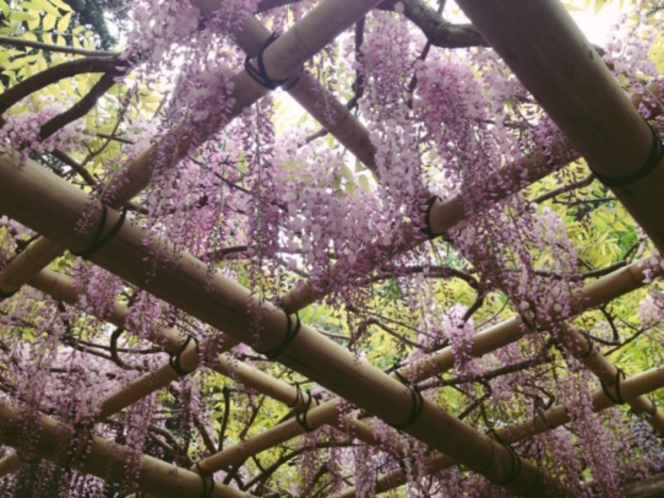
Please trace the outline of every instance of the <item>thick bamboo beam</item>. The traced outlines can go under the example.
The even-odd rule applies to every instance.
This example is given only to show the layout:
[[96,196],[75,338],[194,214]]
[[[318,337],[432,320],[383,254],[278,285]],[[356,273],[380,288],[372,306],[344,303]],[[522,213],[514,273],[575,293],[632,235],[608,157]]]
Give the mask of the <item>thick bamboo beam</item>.
[[[607,303],[619,297],[635,290],[645,285],[645,270],[649,268],[657,275],[660,271],[658,266],[652,268],[648,265],[647,260],[641,260],[619,269],[588,284],[577,294],[572,297],[572,310],[574,315]],[[475,334],[472,338],[471,354],[476,357],[481,356],[518,340],[524,336],[526,332],[532,332],[531,328],[524,323],[519,317],[514,317]],[[417,382],[444,372],[452,368],[454,364],[454,355],[451,347],[446,347],[434,354],[405,367],[399,371],[400,375],[412,382]]]
[[[88,449],[87,455],[79,462],[74,461],[72,465],[82,472],[94,475],[110,482],[123,483],[127,477],[127,467],[131,461],[135,461],[136,456],[126,451],[124,447],[95,436],[91,437],[87,443],[80,442],[74,430],[46,416],[41,416],[31,431],[31,437],[26,439],[25,428],[26,414],[5,402],[0,402],[0,443],[13,447],[20,451],[24,450],[34,457],[47,459],[61,465],[68,465],[68,450],[76,445],[81,444],[81,451]],[[205,483],[201,476],[184,469],[177,468],[170,464],[149,456],[142,456],[137,484],[140,491],[164,498],[176,498],[201,496],[211,483]],[[252,496],[227,486],[215,483],[210,497],[221,498],[245,497]],[[34,415],[28,415],[28,419],[32,420]]]
[[[643,285],[647,263],[641,260],[588,284],[573,300],[574,311],[578,312],[604,304]],[[235,464],[260,451],[266,450],[270,445],[280,444],[306,431],[295,419],[271,429],[268,434],[227,449],[223,452],[200,462],[203,469],[209,473]],[[103,403],[100,418],[105,418],[152,392],[167,385],[178,377],[171,367],[166,365],[159,370],[140,377],[128,386],[108,397]],[[526,330],[520,320],[512,319],[477,334],[473,338],[472,354],[478,357],[521,338]],[[455,361],[451,348],[446,348],[435,354],[399,370],[399,374],[414,383],[451,369]],[[273,397],[287,404],[298,397],[296,389],[257,371],[264,378],[259,381],[252,381],[251,367],[243,368],[243,363],[237,363],[237,376],[245,384],[269,395],[269,386],[273,384]],[[55,288],[60,290],[54,297],[70,302],[76,302],[75,292],[65,277],[59,276],[46,269],[46,276],[35,282],[45,293]],[[335,402],[331,401],[307,413],[307,427],[314,429],[324,424],[337,425],[340,415]],[[375,439],[369,427],[352,419],[347,419],[346,423],[352,423],[357,438],[374,445]],[[198,356],[193,346],[182,354],[183,370],[190,371],[198,365]],[[649,401],[641,399],[635,408],[640,412],[649,411]],[[220,365],[211,365],[217,372],[228,375],[227,366],[220,361]],[[300,399],[296,410],[304,409],[304,400]],[[650,420],[661,423],[661,416]],[[114,323],[122,327],[124,320]],[[609,371],[610,381],[614,374]],[[658,267],[651,270],[658,272]],[[121,315],[126,316],[127,310]]]
[[[360,122],[354,114],[329,91],[322,86],[308,71],[303,70],[293,84],[286,85],[286,90],[293,99],[297,102],[333,136],[370,170],[376,173],[375,156],[375,147],[371,142],[368,130]],[[252,57],[257,54],[264,43],[268,40],[272,33],[253,16],[249,16],[237,29],[233,29],[234,40],[243,51]],[[203,0],[194,0],[195,5]]]
[[[345,29],[351,25],[377,4],[381,0],[325,0],[265,50],[264,63],[268,73],[273,79],[282,79],[297,72],[304,63]],[[226,112],[212,113],[205,130],[197,130],[197,143],[192,142],[193,138],[186,130],[190,123],[179,124],[178,148],[168,153],[173,165],[193,146],[198,145],[268,93],[268,89],[260,85],[249,76],[245,69],[232,77],[233,91],[232,95],[233,105]],[[63,247],[48,239],[40,238],[33,242],[28,249],[15,257],[5,268],[0,276],[0,299],[17,291],[28,279],[65,251]],[[112,207],[120,207],[148,186],[160,150],[168,148],[168,144],[159,143],[146,150],[116,175],[104,191],[111,194],[105,201]],[[201,0],[198,5],[204,13],[211,14],[219,4],[219,0]]]
[[[527,421],[496,430],[494,437],[503,442],[509,444],[527,439],[570,422],[569,416],[564,405],[559,405],[548,410]],[[664,387],[664,368],[660,367],[647,371],[624,380],[621,386],[624,399],[631,400]],[[379,477],[376,481],[376,493],[385,492],[407,483],[407,474],[402,470],[398,470]],[[425,462],[424,470],[428,475],[456,465],[455,461],[444,455],[437,455]],[[601,390],[596,390],[591,397],[594,411],[599,412],[614,405],[613,401]],[[354,488],[348,488],[334,498],[350,498],[356,495]],[[656,416],[662,418],[661,410]]]
[[[255,390],[287,405],[298,413],[316,407],[320,402],[314,398],[310,404],[305,397],[298,394],[298,389],[226,354],[221,354],[216,361],[209,362],[206,366],[214,371],[238,381],[248,388]],[[96,417],[96,421],[102,421],[155,391],[165,387],[179,378],[179,374],[168,363],[157,370],[141,375],[125,386],[105,398]],[[74,305],[78,302],[78,295],[71,282],[70,278],[45,268],[30,279],[29,284],[59,300]],[[185,339],[176,330],[159,328],[149,339],[174,354],[182,348]],[[198,350],[191,342],[179,357],[182,370],[189,372],[194,371],[200,364]],[[358,420],[347,417],[345,424],[351,427],[354,435],[369,444],[377,444],[370,427]],[[123,327],[130,310],[122,304],[116,302],[109,317],[104,317],[116,326]],[[14,464],[20,466],[20,460],[14,455],[0,461],[0,476],[3,470],[10,472],[16,469],[8,466]],[[237,344],[235,340],[226,336],[223,342],[223,348],[227,350]],[[337,414],[327,422],[335,426],[340,421]],[[306,418],[311,428],[318,427]],[[202,342],[201,349],[206,351],[206,345]]]
[[[544,178],[558,168],[566,165],[578,158],[576,154],[565,152],[566,147],[564,143],[552,144],[553,155],[549,157],[540,152],[534,152],[517,161],[509,163],[492,174],[481,188],[474,187],[480,191],[479,197],[486,196],[485,205],[505,199],[520,191],[531,184]],[[350,271],[352,276],[358,278],[365,276],[368,267],[377,267],[380,261],[384,262],[386,256],[393,257],[414,248],[428,240],[420,229],[424,226],[425,212],[417,223],[404,223],[396,227],[389,244],[374,246],[358,251],[357,259],[362,262],[360,270],[344,269],[345,273]],[[472,213],[468,211],[468,200],[463,192],[443,201],[437,200],[432,205],[429,218],[431,231],[438,236],[446,233],[458,223]],[[316,292],[310,282],[302,280],[280,299],[288,311],[295,312],[305,308],[324,295]],[[474,208],[478,209],[478,203],[474,203]]]
[[[57,300],[77,307],[79,300],[79,295],[75,288],[70,277],[46,268],[28,278],[27,284]],[[157,327],[150,331],[150,335],[146,339],[165,349],[168,353],[175,353],[181,349],[186,339],[183,334],[171,328]],[[123,329],[131,310],[125,305],[117,301],[113,303],[109,314],[99,318]],[[234,340],[227,338],[227,343]]]
[[[459,0],[459,5],[488,42],[499,54],[596,172],[610,179],[616,180],[641,172],[644,176],[611,189],[653,241],[660,252],[664,252],[664,204],[661,199],[661,192],[664,185],[664,170],[661,166],[662,157],[653,146],[653,136],[649,127],[633,106],[592,46],[558,0]],[[655,153],[652,171],[645,173],[642,169],[653,149]]]
[[[660,271],[660,266],[650,267],[645,259],[617,270],[586,285],[572,300],[574,313],[579,314],[586,310],[605,304],[644,285],[645,271],[649,268],[656,276]],[[260,435],[201,461],[203,468],[209,472],[218,471],[239,463],[245,459],[278,444],[282,444],[294,437],[304,434],[307,430],[294,422],[281,424],[271,429],[269,435]],[[535,332],[518,318],[512,318],[475,334],[472,338],[471,354],[477,358],[523,338],[526,333]],[[454,365],[454,354],[451,347],[447,347],[434,354],[399,369],[393,374],[394,378],[403,378],[414,384],[449,371]],[[325,424],[334,425],[342,415],[337,407],[338,400],[330,400],[307,412],[307,426],[313,430]],[[648,400],[632,396],[629,402],[638,413],[649,413],[652,407]],[[663,419],[661,411],[657,411],[656,416],[648,418],[653,426],[660,427]],[[369,433],[360,433],[359,439],[371,444],[375,438]],[[594,351],[592,357],[584,358],[590,362],[599,362]],[[586,352],[587,344],[576,350]],[[611,375],[610,367],[603,369]],[[610,377],[611,382],[616,377]]]
[[[499,482],[513,476],[510,464],[514,459],[510,451],[425,400],[421,403],[402,384],[303,324],[296,335],[286,329],[290,321],[279,308],[260,302],[245,288],[218,273],[210,276],[209,269],[204,263],[185,253],[177,253],[165,242],[151,236],[138,227],[126,222],[113,239],[91,256],[92,261],[215,327],[261,351],[277,348],[278,360],[389,423],[400,425],[408,422],[407,432],[434,448],[457,459],[469,468]],[[0,211],[40,233],[74,250],[80,250],[89,245],[91,236],[75,229],[83,211],[90,208],[91,200],[81,191],[30,161],[20,166],[18,156],[0,156]],[[540,487],[542,475],[533,464],[523,461],[518,475],[505,486],[518,493],[528,493]],[[120,213],[109,209],[105,233],[119,221]],[[151,275],[146,274],[145,259],[170,262],[151,269]],[[549,482],[547,492],[554,493],[557,484]]]

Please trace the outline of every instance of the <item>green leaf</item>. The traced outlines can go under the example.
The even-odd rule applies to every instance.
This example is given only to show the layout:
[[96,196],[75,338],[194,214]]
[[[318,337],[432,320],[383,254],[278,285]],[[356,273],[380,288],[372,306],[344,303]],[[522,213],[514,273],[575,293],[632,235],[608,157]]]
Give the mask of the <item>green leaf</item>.
[[345,188],[346,191],[350,197],[353,197],[356,189],[356,186],[354,182],[350,181],[346,183]]
[[29,35],[30,34],[34,34],[30,32],[37,30],[40,24],[40,18],[38,17],[33,18],[35,19],[30,20],[27,24],[30,31]]
[[349,167],[344,163],[341,167],[341,174],[344,178],[348,180],[352,180],[353,178],[353,174]]
[[8,15],[11,20],[24,22],[25,21],[30,21],[35,19],[39,20],[39,16],[37,15],[22,11],[13,11]]
[[62,33],[66,32],[69,26],[71,19],[72,15],[71,12],[60,19],[57,23],[57,30],[61,33]]
[[361,175],[358,180],[361,187],[365,192],[369,193],[370,191],[370,186],[368,178],[366,175]]
[[46,14],[43,19],[43,27],[44,31],[50,31],[55,27],[58,17],[50,14]]

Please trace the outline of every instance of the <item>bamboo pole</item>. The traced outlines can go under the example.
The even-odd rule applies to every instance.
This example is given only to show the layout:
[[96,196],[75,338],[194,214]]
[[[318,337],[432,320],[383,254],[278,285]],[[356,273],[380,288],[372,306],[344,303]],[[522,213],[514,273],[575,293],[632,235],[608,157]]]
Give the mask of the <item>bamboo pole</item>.
[[[644,285],[645,270],[649,268],[656,276],[660,271],[659,266],[650,268],[645,259],[617,270],[590,283],[572,298],[573,310],[576,314],[609,302]],[[200,462],[204,469],[209,472],[218,471],[239,463],[245,459],[276,444],[282,444],[292,438],[305,433],[306,429],[294,421],[288,424],[280,424],[271,429],[269,435],[260,435],[229,448]],[[533,331],[518,318],[512,318],[478,333],[472,337],[471,355],[479,357],[496,350],[520,339],[527,333]],[[446,347],[436,353],[397,370],[393,377],[406,379],[409,383],[414,384],[450,370],[454,365],[454,354],[451,347]],[[342,415],[337,407],[338,400],[330,400],[307,412],[307,426],[313,430],[325,424],[335,425]],[[630,403],[638,413],[647,412],[652,408],[648,401],[631,396]],[[375,437],[370,433],[359,433],[358,439],[374,445]],[[650,418],[651,423],[660,427],[662,422],[661,410],[655,416]],[[577,347],[577,351],[586,351],[587,346]],[[594,356],[590,361],[598,361]]]
[[[310,405],[304,395],[300,396],[297,388],[275,378],[234,358],[228,354],[220,354],[216,362],[210,362],[207,366],[216,372],[240,382],[246,387],[255,390],[287,405],[297,412],[302,412],[318,406],[319,400],[313,398]],[[105,398],[95,419],[102,421],[148,395],[166,386],[179,378],[179,374],[167,363],[156,371],[145,373]],[[79,299],[69,277],[44,269],[30,279],[29,284],[59,300],[75,305]],[[166,345],[166,350],[171,353],[179,351],[184,344],[183,335],[172,329],[158,329],[149,340],[161,346]],[[358,438],[370,444],[377,444],[370,427],[356,419],[348,418],[344,421]],[[183,370],[189,372],[194,370],[200,365],[198,351],[194,344],[189,344],[180,357],[180,364]],[[123,327],[129,312],[128,307],[116,302],[108,320],[117,326]],[[230,349],[238,342],[226,336],[223,343],[225,349]],[[329,423],[336,426],[339,421],[338,414],[329,419]],[[319,426],[314,424],[306,418],[311,428]],[[200,348],[206,351],[206,344],[202,343]],[[3,464],[0,459],[0,473]]]
[[[78,305],[79,297],[70,277],[56,272],[47,268],[44,268],[29,278],[26,283],[55,299],[74,306]],[[163,348],[170,353],[175,353],[181,349],[186,339],[181,332],[170,328],[158,327],[150,330],[147,340]],[[127,306],[115,300],[109,314],[99,318],[116,326],[124,328],[130,311]],[[230,343],[232,339],[228,337],[226,341]]]
[[[41,415],[36,426],[31,428],[31,437],[26,439],[26,414],[6,402],[0,402],[0,441],[19,450],[25,450],[36,457],[47,459],[61,465],[68,465],[68,449],[78,444],[75,430],[47,416]],[[199,475],[184,469],[180,469],[150,456],[141,456],[140,461],[140,468],[137,484],[140,490],[163,498],[176,498],[201,496],[210,483],[205,483]],[[81,443],[82,449],[88,450],[87,455],[79,462],[73,462],[73,466],[82,472],[94,475],[108,481],[122,483],[127,479],[127,465],[136,458],[123,447],[93,435],[87,444]],[[218,498],[245,497],[252,496],[216,482],[210,496]]]
[[[558,405],[538,415],[533,419],[496,430],[494,437],[499,441],[510,444],[527,439],[570,422],[570,418],[564,405]],[[625,399],[631,400],[664,387],[664,368],[660,367],[631,377],[623,381],[621,387]],[[376,480],[376,492],[379,493],[388,491],[402,485],[407,482],[407,474],[402,470],[397,470],[381,476]],[[424,470],[428,475],[456,465],[455,461],[444,455],[439,454],[431,458],[424,463]],[[592,396],[592,404],[595,412],[599,412],[615,404],[601,389],[594,392]],[[350,498],[356,495],[354,488],[349,488],[334,497],[337,498]],[[656,416],[662,418],[661,410]]]
[[[305,409],[305,400],[299,397],[297,388],[285,383],[226,354],[221,354],[216,361],[210,362],[208,367],[221,374],[239,381],[247,387],[258,391],[298,410]],[[102,420],[128,406],[139,399],[167,385],[180,376],[166,363],[163,367],[154,372],[149,372],[141,376],[108,397],[103,401],[98,420]],[[71,282],[71,278],[48,269],[44,269],[29,279],[28,284],[58,300],[74,305],[78,303],[78,295]],[[167,328],[157,328],[148,339],[152,342],[164,348],[168,353],[176,353],[181,350],[186,340],[180,332]],[[181,367],[185,371],[192,371],[199,366],[199,355],[194,343],[190,343],[180,356]],[[119,327],[124,327],[129,310],[124,304],[115,301],[110,315],[102,318]],[[226,351],[236,345],[237,341],[227,336],[223,336],[223,347]],[[201,343],[200,349],[205,350],[207,344]],[[319,403],[315,399],[313,407]]]
[[[641,260],[619,269],[584,286],[581,291],[572,297],[572,311],[574,315],[607,303],[644,285],[645,271],[649,268],[657,275],[661,271],[658,266],[650,268],[646,260]],[[514,317],[475,334],[472,338],[471,355],[478,357],[521,339],[527,332],[532,332],[531,328],[518,317]],[[451,347],[446,347],[434,354],[405,367],[399,370],[400,375],[412,382],[417,382],[446,371],[452,368],[454,364],[454,355]]]
[[[370,170],[376,174],[375,155],[375,148],[371,141],[368,130],[332,93],[325,88],[307,71],[303,70],[298,76],[296,81],[291,84],[286,85],[288,94],[297,102],[333,136]],[[252,57],[258,53],[262,45],[268,40],[272,33],[253,16],[248,16],[239,27],[233,30],[234,40],[243,51]],[[195,0],[194,5],[203,1]]]
[[[382,0],[324,0],[300,21],[264,51],[264,65],[273,79],[282,79],[296,72],[311,57],[339,34]],[[212,113],[205,130],[197,130],[197,144],[187,130],[188,123],[179,125],[178,148],[169,152],[173,165],[192,147],[201,143],[266,94],[268,90],[252,79],[243,69],[232,78],[233,91],[232,96],[233,105],[226,112]],[[16,256],[5,268],[0,276],[0,298],[18,291],[28,278],[47,266],[52,261],[66,250],[58,244],[42,237],[36,240],[24,251]],[[111,206],[116,208],[123,205],[148,186],[160,149],[168,146],[159,142],[145,151],[127,165],[110,183],[105,190],[111,196],[105,200]],[[220,0],[201,0],[199,7],[208,14],[212,13]]]
[[[543,152],[534,152],[517,161],[511,162],[493,173],[483,185],[481,197],[486,194],[486,204],[497,202],[514,194],[531,184],[542,179],[554,171],[557,167],[561,167],[577,159],[577,155],[565,152],[565,143],[552,144],[552,157],[547,157]],[[376,267],[388,254],[391,258],[412,249],[428,240],[421,230],[424,226],[425,212],[416,223],[402,223],[395,228],[389,243],[363,249],[358,253],[357,259],[362,262],[362,270],[350,270],[351,274],[358,278],[365,275],[368,267]],[[468,199],[463,192],[442,201],[437,199],[432,205],[429,218],[430,229],[437,236],[444,234],[462,220],[472,213],[468,211]],[[292,312],[298,311],[313,303],[325,294],[317,293],[309,281],[301,280],[280,299],[285,308]],[[424,198],[430,194],[423,193]],[[474,210],[479,207],[475,203]],[[381,254],[380,258],[375,256]]]
[[[485,38],[503,58],[507,64],[584,157],[595,171],[611,179],[618,179],[637,173],[644,167],[653,147],[653,136],[649,127],[633,106],[592,46],[558,0],[460,0],[458,4]],[[664,204],[661,200],[661,191],[664,184],[664,170],[661,166],[661,156],[655,155],[654,169],[645,176],[611,189],[645,231],[660,251],[664,254]]]
[[[91,256],[91,260],[110,271],[236,338],[251,345],[259,351],[280,348],[278,360],[389,423],[398,424],[410,423],[405,431],[432,447],[459,459],[463,464],[495,481],[500,481],[512,476],[511,467],[514,457],[511,452],[424,399],[420,405],[402,384],[303,324],[296,336],[287,331],[288,320],[282,311],[268,304],[261,303],[245,288],[218,273],[210,277],[208,266],[186,253],[177,253],[165,242],[130,224],[124,224],[113,239]],[[0,209],[14,219],[72,249],[79,250],[90,245],[90,235],[76,230],[77,223],[85,209],[90,209],[90,199],[82,192],[29,160],[19,167],[19,157],[3,155],[0,159]],[[533,464],[523,461],[521,471],[506,487],[518,493],[526,493],[541,484],[541,474]],[[106,231],[118,223],[120,213],[109,209]],[[155,261],[168,261],[168,265],[158,264],[146,275],[145,258]],[[553,492],[558,484],[550,483],[547,492]]]
[[[305,430],[295,418],[291,418],[247,440],[201,460],[196,465],[206,474],[228,469],[233,466],[240,464],[250,457],[302,434]],[[313,430],[324,425],[338,426],[339,418],[339,410],[337,406],[338,400],[333,400],[320,407],[331,404],[335,405],[334,410],[314,408],[308,411],[306,417],[306,425]],[[372,428],[366,424],[360,423],[352,429],[352,435],[373,445],[378,444],[378,440],[374,437]],[[364,430],[358,433],[354,428],[363,426]],[[191,471],[195,471],[196,467],[192,467]]]
[[[589,284],[577,295],[573,298],[573,308],[577,312],[603,304],[643,285],[646,262],[640,261],[620,269]],[[237,464],[237,457],[266,449],[266,442],[281,443],[306,431],[295,422],[291,420],[289,425],[280,424],[268,435],[248,444],[242,444],[239,448],[229,448],[215,460],[206,459],[203,468],[207,471],[218,470],[224,467],[230,455],[236,455],[236,459],[227,465]],[[473,338],[472,355],[480,356],[521,338],[525,332],[524,325],[517,319],[512,319],[477,334]],[[130,404],[144,395],[166,385],[177,377],[173,369],[165,366],[159,372],[147,374],[134,382],[144,388],[134,391],[134,397],[128,397],[122,390],[111,397],[121,400],[122,405],[111,410],[112,402],[106,401],[102,410],[103,418]],[[453,366],[454,358],[450,348],[446,348],[432,356],[416,363],[400,369],[399,374],[412,382],[416,382],[445,371]],[[340,416],[334,400],[310,411],[307,416],[307,425],[313,429],[325,424],[337,425]],[[354,425],[359,439],[371,444],[375,442],[372,432],[348,419]],[[193,347],[189,350],[190,358],[182,357],[185,370],[191,369],[198,358]],[[287,403],[286,399],[293,399],[297,394],[295,388],[289,386],[282,390],[282,397],[277,399]],[[647,401],[641,400],[642,405],[638,411],[646,411],[649,407]],[[264,385],[254,385],[256,389],[265,392]],[[49,287],[42,283],[41,288],[47,291]],[[67,298],[66,294],[61,291],[60,298]],[[653,419],[661,423],[660,417]],[[50,280],[59,281],[51,276]],[[221,373],[227,373],[216,368]]]

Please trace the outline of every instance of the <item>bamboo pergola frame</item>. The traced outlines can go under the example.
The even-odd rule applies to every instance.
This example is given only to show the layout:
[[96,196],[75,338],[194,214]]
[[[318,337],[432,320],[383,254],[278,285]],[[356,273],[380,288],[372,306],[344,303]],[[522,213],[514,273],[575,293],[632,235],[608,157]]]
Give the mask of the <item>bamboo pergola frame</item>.
[[[304,427],[299,418],[290,418],[259,434],[204,458],[190,468],[180,468],[144,455],[137,489],[151,496],[250,496],[232,487],[213,482],[209,490],[205,476],[221,470],[228,470],[260,452],[327,425],[348,431],[353,438],[379,448],[382,443],[372,423],[344,414],[343,404],[350,402],[368,417],[376,417],[427,444],[432,452],[422,472],[429,474],[460,464],[521,496],[564,496],[570,493],[565,486],[513,451],[509,445],[568,423],[570,417],[562,404],[551,407],[534,420],[517,423],[485,435],[407,387],[451,370],[456,359],[450,346],[388,374],[358,357],[303,322],[295,335],[293,315],[325,295],[304,280],[280,298],[281,307],[264,302],[245,287],[218,272],[211,275],[208,265],[190,254],[179,250],[170,242],[122,220],[120,209],[149,185],[159,144],[154,145],[124,167],[106,189],[113,194],[104,218],[99,200],[10,150],[0,156],[0,212],[41,235],[11,261],[0,272],[0,294],[6,299],[27,285],[74,307],[80,298],[69,277],[47,267],[67,250],[77,252],[90,247],[92,236],[76,227],[93,204],[105,234],[119,227],[112,238],[89,257],[90,261],[218,330],[214,340],[198,345],[177,329],[155,327],[148,339],[168,353],[178,354],[180,369],[187,373],[203,367],[226,376],[307,416]],[[648,156],[653,138],[650,129],[557,0],[456,0],[465,13],[599,176],[613,178],[631,174]],[[368,130],[350,111],[301,66],[381,2],[377,0],[324,0],[263,52],[264,65],[274,79],[289,79],[288,93],[370,171],[377,173],[374,148]],[[551,309],[550,318],[529,323],[518,316],[473,335],[471,354],[476,358],[515,342],[531,332],[557,327],[561,332],[561,349],[580,360],[605,388],[592,394],[593,409],[598,412],[613,405],[616,394],[659,433],[664,433],[664,414],[646,395],[664,387],[664,367],[656,368],[621,381],[619,394],[614,381],[621,371]],[[21,434],[22,414],[18,404],[0,403],[0,442],[17,450],[0,460],[0,477],[16,471],[28,461],[41,458],[64,465],[68,457],[57,449],[67,446],[88,454],[73,465],[79,470],[112,482],[122,482],[126,455],[124,447],[90,434],[83,445],[79,431],[45,415],[33,422],[40,435],[37,444],[26,446]],[[664,183],[664,171],[660,163],[644,181],[611,189],[660,251],[664,251],[664,205],[659,194]],[[439,237],[471,214],[460,195],[444,201],[435,200],[425,218],[400,223],[389,237],[394,243],[377,248],[395,257],[428,240],[419,230],[424,223]],[[646,274],[659,276],[661,268],[640,260],[591,282],[573,297],[573,316],[602,305],[646,285]],[[493,201],[509,197],[575,159],[561,142],[546,153],[538,151],[499,169],[500,187],[492,192]],[[169,362],[106,395],[94,422],[105,420],[181,377]],[[233,357],[232,349],[241,342],[258,352],[275,351],[275,360],[338,396],[326,401],[306,400],[299,389]],[[212,135],[269,92],[242,70],[232,77],[234,106],[207,123],[206,134]],[[272,33],[251,15],[232,31],[238,47],[253,58]],[[376,492],[383,492],[407,483],[408,472],[403,469],[376,477]],[[124,303],[111,303],[111,312],[98,318],[123,328],[131,311]],[[202,13],[213,16],[220,0],[195,0]],[[145,270],[146,257],[171,262]],[[218,347],[215,355],[199,355],[208,342]],[[411,450],[403,444],[394,450],[405,459]],[[350,487],[337,496],[356,496],[356,488]],[[646,484],[661,493],[661,480]],[[324,111],[318,104],[323,94],[328,106]],[[514,473],[514,458],[520,471]]]

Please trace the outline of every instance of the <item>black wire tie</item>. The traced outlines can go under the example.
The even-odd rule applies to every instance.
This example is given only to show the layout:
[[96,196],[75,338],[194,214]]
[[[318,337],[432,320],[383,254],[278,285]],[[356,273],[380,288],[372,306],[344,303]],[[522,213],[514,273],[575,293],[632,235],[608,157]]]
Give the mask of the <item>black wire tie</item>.
[[278,38],[278,34],[272,33],[271,35],[261,46],[256,57],[258,66],[258,69],[252,65],[250,56],[245,57],[244,67],[250,77],[260,85],[271,90],[274,90],[283,84],[287,82],[289,78],[279,79],[274,79],[269,76],[266,69],[264,61],[264,51]]
[[620,177],[608,177],[595,171],[591,167],[591,170],[597,179],[601,181],[605,186],[613,188],[624,188],[648,176],[660,163],[664,155],[664,148],[660,139],[652,126],[648,125],[651,131],[653,139],[652,147],[649,155],[644,164],[634,173]]
[[182,354],[186,349],[192,340],[195,342],[197,351],[198,353],[199,340],[195,337],[189,334],[184,342],[180,348],[177,352],[169,356],[169,364],[176,373],[181,376],[185,376],[194,371],[195,368],[189,371],[185,371],[180,363]]
[[202,498],[211,498],[214,490],[215,485],[212,473],[207,472],[202,469],[199,462],[196,462],[195,466],[197,471],[201,478],[203,486],[202,492],[200,496]]
[[291,90],[299,81],[300,77],[304,70],[304,66],[301,66],[299,70],[295,76],[289,83],[282,87],[282,91],[283,90],[287,92]]
[[620,388],[621,377],[623,379],[627,378],[623,369],[617,368],[616,378],[615,380],[614,387],[616,394],[615,398],[610,392],[607,387],[604,383],[601,383],[601,386],[604,393],[614,404],[619,405],[626,404],[621,395]]
[[305,432],[310,432],[316,429],[310,427],[307,422],[307,414],[312,404],[313,398],[309,390],[307,390],[307,400],[304,407],[303,411],[296,411],[296,420]]
[[296,391],[296,395],[294,400],[292,404],[291,404],[286,405],[290,408],[296,408],[300,400],[304,401],[304,397],[300,386],[299,383],[295,384]]
[[300,331],[301,325],[299,316],[296,312],[296,322],[294,328],[290,314],[285,310],[283,310],[287,319],[287,328],[286,335],[281,344],[265,352],[258,351],[270,360],[272,360],[281,355],[286,348],[290,345]]
[[74,252],[71,253],[82,258],[87,261],[92,255],[110,241],[120,230],[126,218],[127,210],[124,206],[117,222],[104,237],[103,233],[108,215],[108,207],[102,202],[102,213],[100,221],[89,247],[82,251]]
[[396,370],[393,371],[394,375],[405,385],[406,385],[411,394],[412,402],[412,407],[410,416],[404,423],[390,424],[392,427],[398,430],[404,430],[414,423],[421,414],[424,407],[424,400],[417,386],[410,385],[406,379]]
[[496,485],[503,486],[508,484],[515,480],[518,476],[521,470],[522,464],[520,457],[511,446],[504,446],[509,451],[510,457],[510,471],[504,479],[496,481],[490,481]]

